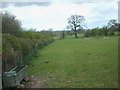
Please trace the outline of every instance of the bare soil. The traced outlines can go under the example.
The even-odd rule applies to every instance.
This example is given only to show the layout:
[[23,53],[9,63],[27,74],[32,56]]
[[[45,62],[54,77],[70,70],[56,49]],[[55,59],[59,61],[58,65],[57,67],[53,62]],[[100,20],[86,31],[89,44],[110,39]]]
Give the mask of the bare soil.
[[46,88],[43,86],[46,81],[49,79],[41,77],[40,77],[32,75],[30,76],[26,76],[24,79],[24,81],[23,79],[17,87],[18,88]]

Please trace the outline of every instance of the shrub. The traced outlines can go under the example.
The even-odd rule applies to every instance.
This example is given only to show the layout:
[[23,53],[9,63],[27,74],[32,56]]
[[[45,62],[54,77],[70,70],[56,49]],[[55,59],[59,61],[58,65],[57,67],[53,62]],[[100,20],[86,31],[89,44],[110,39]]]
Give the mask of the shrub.
[[20,52],[21,46],[19,40],[19,39],[14,36],[10,34],[3,34],[2,37],[2,60],[3,66],[2,64],[3,68],[3,71],[6,71],[13,67],[17,64],[16,58],[18,53]]
[[20,40],[22,53],[23,57],[29,54],[30,50],[33,49],[34,45],[33,41],[30,39],[23,39],[21,38]]
[[14,53],[15,51],[15,53],[19,51],[20,51],[21,47],[19,40],[19,39],[14,36],[10,34],[3,34],[2,37],[2,42],[3,46],[2,44],[3,50],[3,54],[12,53]]
[[108,35],[110,36],[112,36],[116,33],[112,30],[109,30]]
[[120,32],[118,31],[116,32],[115,33],[116,36],[120,36]]
[[86,32],[84,34],[85,37],[90,37],[91,35],[91,31],[90,30],[86,30]]

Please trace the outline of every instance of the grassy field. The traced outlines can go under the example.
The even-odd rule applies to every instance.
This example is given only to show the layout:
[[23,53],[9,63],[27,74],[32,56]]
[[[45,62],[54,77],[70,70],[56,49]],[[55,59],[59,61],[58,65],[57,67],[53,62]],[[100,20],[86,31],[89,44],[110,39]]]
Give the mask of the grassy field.
[[89,38],[85,39],[81,38],[76,39],[72,38],[69,38],[61,40],[57,40],[51,44],[47,46],[41,50],[38,51],[35,56],[37,57],[31,61],[31,65],[29,67],[28,72],[29,74],[33,74],[39,76],[48,78],[52,78],[52,80],[48,80],[48,81],[44,83],[44,87],[51,88],[113,88],[118,86],[118,38],[116,37],[102,38],[102,37],[98,39],[94,38]]

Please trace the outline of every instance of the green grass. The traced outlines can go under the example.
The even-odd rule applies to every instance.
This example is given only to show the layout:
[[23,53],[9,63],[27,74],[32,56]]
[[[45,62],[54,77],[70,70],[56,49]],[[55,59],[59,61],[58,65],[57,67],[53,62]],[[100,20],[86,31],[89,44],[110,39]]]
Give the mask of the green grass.
[[44,49],[40,50],[36,53],[37,58],[33,59],[31,62],[31,64],[33,65],[29,66],[28,73],[43,77],[49,78],[50,77],[51,79],[44,83],[44,87],[51,88],[111,88],[118,87],[118,38],[116,37],[102,38],[102,37],[98,39],[94,38],[90,38],[86,39],[80,38],[75,39],[73,38],[69,39],[58,40],[47,46]]

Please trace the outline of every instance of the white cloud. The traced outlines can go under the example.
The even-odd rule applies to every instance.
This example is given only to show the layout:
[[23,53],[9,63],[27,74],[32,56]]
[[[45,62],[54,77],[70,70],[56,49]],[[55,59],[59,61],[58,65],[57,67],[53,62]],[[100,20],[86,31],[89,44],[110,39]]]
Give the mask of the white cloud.
[[[102,25],[106,24],[107,21],[114,18],[117,19],[117,2],[113,2],[113,1],[108,3],[108,2],[90,3],[83,3],[79,4],[71,3],[67,2],[67,1],[63,3],[64,2],[56,2],[58,1],[54,2],[49,6],[41,6],[35,5],[20,7],[16,7],[13,5],[9,5],[7,9],[6,7],[5,10],[7,10],[11,12],[15,15],[16,15],[18,20],[22,21],[23,27],[28,28],[36,28],[38,30],[46,29],[51,28],[55,29],[53,30],[65,29],[65,28],[67,24],[67,18],[71,16],[69,15],[77,14],[82,15],[86,18],[86,22],[89,29],[90,28],[96,27],[96,24],[99,26],[99,25],[103,26]],[[96,22],[97,22],[99,23],[95,23]]]
[[[2,0],[2,2],[51,2],[51,0],[6,0]],[[99,1],[97,0],[58,0],[61,1],[66,1],[64,2],[70,1],[68,2],[72,1],[71,2],[73,1],[78,2],[92,2]],[[101,2],[108,1],[119,1],[117,0],[99,0]],[[59,1],[57,0],[52,0],[54,2],[55,1]]]

